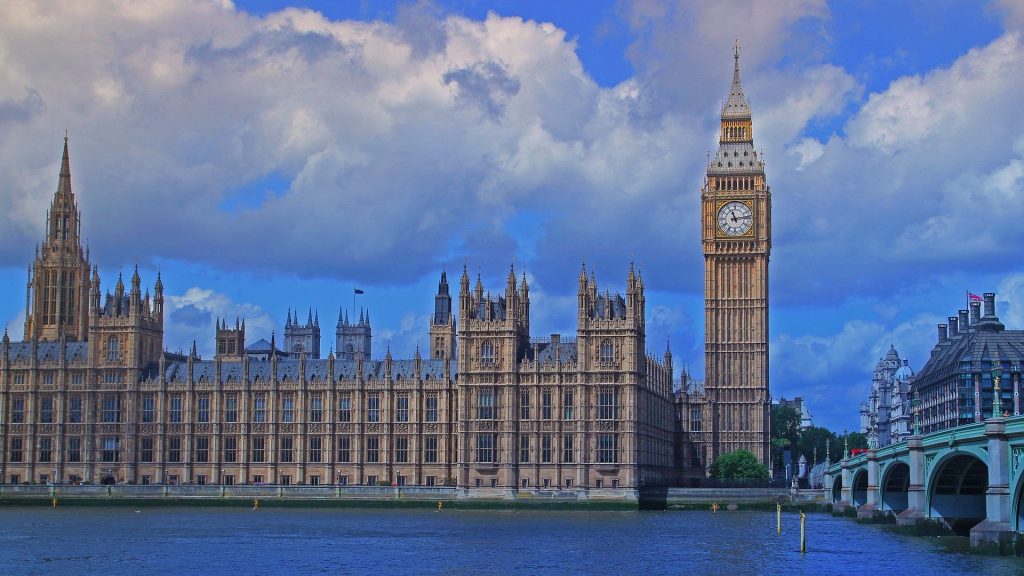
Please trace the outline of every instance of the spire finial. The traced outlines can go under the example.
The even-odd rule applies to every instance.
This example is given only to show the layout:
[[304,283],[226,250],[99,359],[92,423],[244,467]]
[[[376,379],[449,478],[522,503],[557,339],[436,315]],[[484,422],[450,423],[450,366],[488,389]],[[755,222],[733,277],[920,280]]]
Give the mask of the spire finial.
[[62,193],[71,194],[71,182],[69,154],[68,134],[67,129],[65,133],[63,152],[57,192]]
[[723,118],[750,118],[750,112],[749,106],[745,98],[741,84],[739,68],[739,42],[737,38],[734,45],[734,71],[731,88],[727,99],[723,106],[722,114]]

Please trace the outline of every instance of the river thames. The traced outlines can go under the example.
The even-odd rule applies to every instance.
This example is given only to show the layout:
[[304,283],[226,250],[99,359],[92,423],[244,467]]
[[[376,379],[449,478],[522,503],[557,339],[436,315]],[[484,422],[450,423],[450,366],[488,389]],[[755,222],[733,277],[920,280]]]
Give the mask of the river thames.
[[895,535],[884,528],[822,514],[807,515],[808,553],[799,553],[799,514],[784,514],[782,535],[776,533],[775,514],[762,512],[532,511],[324,510],[265,508],[258,511],[236,508],[119,508],[64,507],[56,509],[14,507],[0,509],[0,574],[75,574],[468,574],[811,574],[819,576],[841,574],[1011,575],[1024,572],[1024,559],[973,556],[961,550],[956,540]]

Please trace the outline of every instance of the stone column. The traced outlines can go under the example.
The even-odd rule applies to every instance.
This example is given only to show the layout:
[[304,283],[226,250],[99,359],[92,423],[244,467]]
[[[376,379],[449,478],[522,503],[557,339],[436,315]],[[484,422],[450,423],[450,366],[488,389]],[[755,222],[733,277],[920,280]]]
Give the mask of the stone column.
[[921,437],[916,435],[906,439],[909,452],[909,469],[908,508],[897,516],[897,524],[901,526],[911,526],[916,524],[925,517],[925,460]]
[[1006,435],[1004,418],[991,418],[985,422],[985,432],[988,448],[988,488],[986,492],[986,519],[971,529],[970,534],[971,547],[985,549],[1002,554],[1013,553],[1013,543],[1016,535],[1010,525],[1009,469],[1009,450]]
[[840,501],[834,506],[834,510],[841,512],[852,506],[852,476],[848,459],[841,460],[841,473],[842,483]]
[[879,466],[876,451],[872,449],[867,452],[868,466],[868,475],[867,500],[866,504],[860,507],[857,514],[858,518],[873,519],[877,519],[884,516],[884,512],[880,509],[879,502]]

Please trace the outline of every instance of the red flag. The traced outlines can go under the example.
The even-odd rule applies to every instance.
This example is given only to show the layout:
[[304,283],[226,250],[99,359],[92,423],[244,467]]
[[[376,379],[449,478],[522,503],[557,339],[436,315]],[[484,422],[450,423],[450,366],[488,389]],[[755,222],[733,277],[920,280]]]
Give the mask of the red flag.
[[968,297],[970,302],[982,302],[983,298],[982,297],[972,293],[968,292]]

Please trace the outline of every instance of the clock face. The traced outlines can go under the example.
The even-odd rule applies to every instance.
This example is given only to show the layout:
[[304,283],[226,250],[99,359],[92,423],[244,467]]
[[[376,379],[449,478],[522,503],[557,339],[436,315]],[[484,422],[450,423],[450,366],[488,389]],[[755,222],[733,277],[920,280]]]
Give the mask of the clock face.
[[739,236],[748,232],[752,225],[752,213],[750,208],[747,204],[737,201],[731,201],[722,206],[718,213],[717,220],[719,226],[722,231],[728,235],[733,236]]

